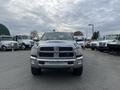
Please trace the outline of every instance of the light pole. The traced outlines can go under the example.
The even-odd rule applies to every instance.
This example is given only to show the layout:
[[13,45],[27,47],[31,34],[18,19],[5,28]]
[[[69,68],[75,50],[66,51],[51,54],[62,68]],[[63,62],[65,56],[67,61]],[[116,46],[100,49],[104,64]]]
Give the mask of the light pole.
[[87,25],[92,27],[92,35],[94,32],[94,24],[89,24]]

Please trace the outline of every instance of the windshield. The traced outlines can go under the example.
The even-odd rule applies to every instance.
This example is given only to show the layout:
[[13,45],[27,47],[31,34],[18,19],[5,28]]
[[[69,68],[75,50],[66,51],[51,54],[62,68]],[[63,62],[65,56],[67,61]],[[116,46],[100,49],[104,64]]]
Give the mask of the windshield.
[[84,39],[78,39],[75,41],[84,41]]
[[101,36],[100,38],[99,36],[98,41],[105,40],[103,36],[103,39]]
[[50,33],[45,33],[41,39],[42,40],[73,40],[73,37],[71,33],[59,32],[48,32]]
[[117,39],[118,35],[107,35],[106,38],[106,40],[112,40]]
[[117,40],[119,40],[120,42],[120,35],[118,35]]
[[31,37],[29,36],[21,36],[21,39],[31,39]]
[[84,37],[82,36],[74,36],[74,39],[77,41],[84,41]]
[[1,41],[12,41],[12,37],[3,37],[2,36]]

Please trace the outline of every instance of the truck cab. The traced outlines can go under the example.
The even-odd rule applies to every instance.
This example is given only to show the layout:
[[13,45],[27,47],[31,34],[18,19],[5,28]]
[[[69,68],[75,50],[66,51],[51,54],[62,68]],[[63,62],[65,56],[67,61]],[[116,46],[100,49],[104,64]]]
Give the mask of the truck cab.
[[6,35],[1,35],[0,38],[0,49],[3,51],[15,49],[19,49],[19,45],[18,42],[12,40],[14,39],[10,36]]
[[74,38],[79,45],[84,49],[85,47],[85,40],[84,36],[74,36]]
[[109,34],[111,35],[106,35],[104,36],[102,41],[99,42],[99,45],[98,50],[102,52],[104,51],[108,51],[109,49],[108,44],[114,41],[115,39],[116,41],[117,35],[118,34]]
[[94,40],[90,42],[90,46],[91,50],[98,50],[99,46],[99,42],[103,41],[103,39],[104,38],[100,37],[96,40]]
[[34,44],[34,42],[29,35],[17,35],[13,37],[14,41],[17,41],[19,43],[20,47],[20,49],[24,50],[27,49],[31,49],[31,48]]

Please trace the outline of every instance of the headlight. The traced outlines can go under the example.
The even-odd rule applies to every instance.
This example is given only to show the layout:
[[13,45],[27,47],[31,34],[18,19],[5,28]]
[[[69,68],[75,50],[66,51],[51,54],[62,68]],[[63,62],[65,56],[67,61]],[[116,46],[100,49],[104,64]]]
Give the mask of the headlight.
[[31,64],[35,64],[37,60],[37,48],[36,47],[32,47],[31,52],[31,57],[30,58]]
[[38,54],[37,47],[33,46],[31,50],[31,56],[37,58],[37,52]]
[[83,56],[81,46],[80,48],[76,48],[75,50],[76,58]]

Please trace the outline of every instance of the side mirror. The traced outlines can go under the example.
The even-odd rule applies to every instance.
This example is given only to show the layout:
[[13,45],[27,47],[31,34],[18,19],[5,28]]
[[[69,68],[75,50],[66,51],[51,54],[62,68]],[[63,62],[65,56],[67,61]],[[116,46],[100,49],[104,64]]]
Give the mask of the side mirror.
[[120,40],[120,35],[118,38],[119,42]]

